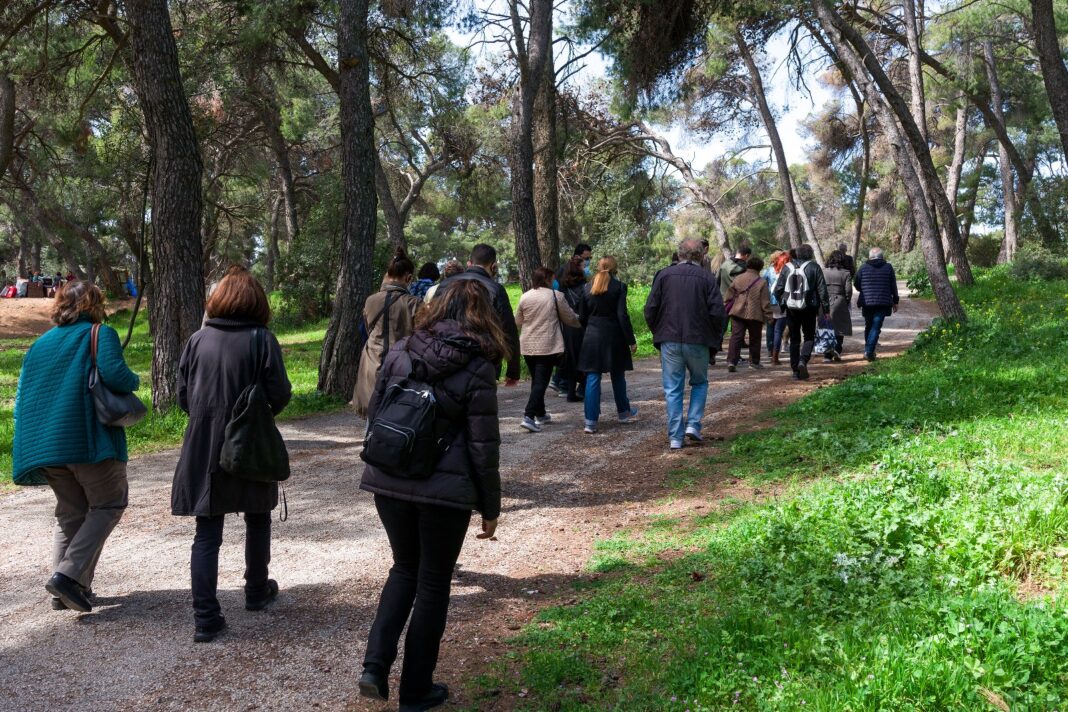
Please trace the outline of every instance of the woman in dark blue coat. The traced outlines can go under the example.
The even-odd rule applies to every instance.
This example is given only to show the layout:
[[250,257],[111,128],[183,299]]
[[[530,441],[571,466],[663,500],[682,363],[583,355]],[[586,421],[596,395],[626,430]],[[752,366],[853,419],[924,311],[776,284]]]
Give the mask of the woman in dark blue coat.
[[579,315],[585,331],[577,368],[586,374],[585,403],[585,433],[596,433],[600,412],[602,373],[610,374],[618,418],[621,423],[632,422],[637,416],[637,409],[631,407],[627,394],[625,372],[633,369],[632,355],[636,350],[636,340],[627,308],[627,287],[616,278],[617,263],[614,257],[606,256],[599,261],[597,274],[586,288]]

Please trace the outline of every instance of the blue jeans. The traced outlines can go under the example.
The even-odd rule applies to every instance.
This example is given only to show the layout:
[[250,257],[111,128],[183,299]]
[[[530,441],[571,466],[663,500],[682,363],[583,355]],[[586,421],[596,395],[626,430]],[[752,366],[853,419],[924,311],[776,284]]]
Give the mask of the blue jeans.
[[874,306],[872,307],[863,307],[862,312],[865,323],[865,329],[864,333],[865,341],[865,356],[874,356],[885,318],[892,313],[892,307],[888,306]]
[[787,322],[786,317],[776,317],[773,323],[766,325],[766,345],[769,356],[775,352],[780,351],[784,333],[787,327]]
[[[600,412],[602,374],[591,372],[586,374],[586,384],[584,402],[584,416],[587,424],[594,424],[599,420]],[[627,387],[625,375],[625,370],[611,371],[611,383],[618,415],[626,415],[630,413],[631,407],[627,395]]]
[[[666,400],[669,438],[674,441],[683,441],[686,428],[691,428],[700,433],[708,392],[708,369],[710,357],[709,347],[703,345],[676,343],[661,343],[662,381]],[[687,371],[691,388],[690,401],[685,424],[682,416]]]

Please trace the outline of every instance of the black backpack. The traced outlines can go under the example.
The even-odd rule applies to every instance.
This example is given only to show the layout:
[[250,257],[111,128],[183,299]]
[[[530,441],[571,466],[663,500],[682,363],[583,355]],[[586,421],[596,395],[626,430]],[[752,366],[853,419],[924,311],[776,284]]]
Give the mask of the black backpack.
[[364,461],[385,473],[398,478],[419,480],[431,477],[438,460],[450,445],[452,429],[435,396],[431,385],[420,362],[413,363],[410,355],[406,354],[409,364],[409,376],[386,388],[368,430],[361,456]]

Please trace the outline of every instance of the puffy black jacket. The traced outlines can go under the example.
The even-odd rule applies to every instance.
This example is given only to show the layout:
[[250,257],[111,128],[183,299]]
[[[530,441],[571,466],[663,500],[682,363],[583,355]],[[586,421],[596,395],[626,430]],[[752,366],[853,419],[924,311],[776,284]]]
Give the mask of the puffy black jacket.
[[420,481],[393,477],[370,465],[365,467],[360,487],[364,490],[404,500],[479,511],[486,520],[499,517],[501,502],[499,466],[500,439],[498,415],[496,367],[482,355],[478,342],[463,333],[456,321],[446,320],[433,325],[432,330],[418,330],[412,337],[397,342],[387,356],[379,373],[369,410],[369,420],[373,420],[385,388],[409,376],[409,361],[403,352],[407,350],[412,361],[423,361],[442,413],[452,424],[456,434],[429,478]]
[[[443,285],[452,280],[474,280],[484,285],[490,293],[494,309],[497,314],[508,341],[512,356],[508,361],[508,367],[506,373],[508,379],[518,379],[520,375],[520,351],[518,330],[506,288],[491,277],[485,269],[479,266],[472,266],[462,273],[446,280]],[[435,296],[442,294],[441,286],[435,293]]]
[[855,288],[860,292],[859,303],[861,307],[891,306],[899,303],[896,274],[893,265],[880,258],[868,260],[861,268],[857,274],[854,283]]
[[725,316],[724,304],[716,277],[710,272],[699,265],[689,262],[681,262],[658,271],[656,275],[644,308],[645,319],[652,332],[654,343],[658,349],[662,343],[698,344],[717,349],[720,345]]

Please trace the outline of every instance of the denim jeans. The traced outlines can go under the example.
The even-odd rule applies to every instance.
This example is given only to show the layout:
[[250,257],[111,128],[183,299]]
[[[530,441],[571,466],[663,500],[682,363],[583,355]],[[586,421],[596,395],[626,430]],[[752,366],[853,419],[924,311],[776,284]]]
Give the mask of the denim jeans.
[[[196,516],[196,530],[191,555],[191,575],[195,626],[213,626],[222,617],[217,595],[219,550],[223,539],[225,516]],[[271,513],[246,513],[244,517],[246,524],[245,555],[245,589],[246,599],[254,599],[266,594],[270,557]]]
[[865,330],[864,334],[865,342],[865,356],[874,356],[885,318],[892,313],[892,307],[888,306],[874,306],[872,307],[863,307],[862,312],[865,323]]
[[[692,428],[700,433],[708,393],[708,369],[710,357],[709,347],[701,345],[668,342],[661,344],[662,381],[666,400],[669,439],[682,442],[687,428]],[[688,372],[691,389],[690,400],[685,423],[683,421],[683,406],[686,378]]]
[[787,322],[786,317],[776,317],[773,323],[766,325],[766,343],[769,356],[776,352],[780,351],[784,333],[787,327]]
[[382,591],[377,611],[369,635],[364,665],[377,665],[387,676],[397,656],[400,635],[408,621],[399,693],[401,705],[411,703],[430,691],[437,662],[441,638],[446,626],[453,572],[467,532],[471,516],[471,511],[438,505],[410,502],[376,493],[373,500],[387,534],[394,562]]
[[[599,419],[601,394],[602,374],[591,372],[586,374],[586,384],[584,402],[584,416],[587,424],[595,424]],[[620,370],[611,372],[611,383],[618,415],[625,415],[629,413],[631,408],[627,393],[627,387],[625,375],[625,371]]]

